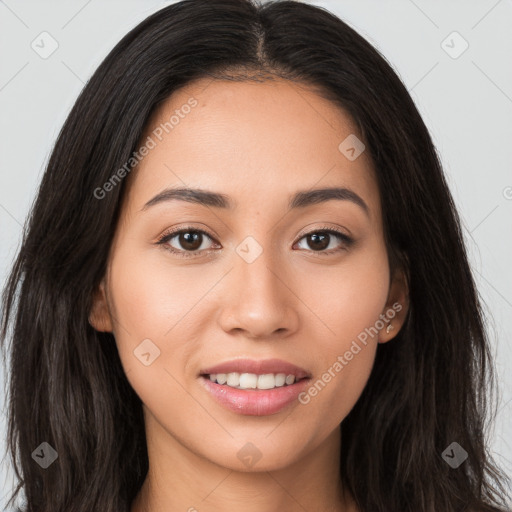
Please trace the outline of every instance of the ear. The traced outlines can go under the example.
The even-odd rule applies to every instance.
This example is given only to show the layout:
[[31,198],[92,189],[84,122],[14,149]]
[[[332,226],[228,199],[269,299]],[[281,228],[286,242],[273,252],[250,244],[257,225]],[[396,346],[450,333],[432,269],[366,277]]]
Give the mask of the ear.
[[404,324],[406,319],[409,308],[409,289],[407,276],[405,271],[401,267],[394,272],[391,281],[387,302],[382,314],[381,318],[385,317],[384,326],[379,333],[379,343],[386,343],[396,336]]
[[93,301],[89,317],[89,322],[97,331],[112,332],[112,321],[106,297],[104,280],[102,280],[100,284],[93,294]]

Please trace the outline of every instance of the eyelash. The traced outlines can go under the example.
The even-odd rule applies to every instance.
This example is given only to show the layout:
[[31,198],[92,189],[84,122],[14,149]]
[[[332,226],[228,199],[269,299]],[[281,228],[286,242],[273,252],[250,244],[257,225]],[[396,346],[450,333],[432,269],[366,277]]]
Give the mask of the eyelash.
[[[164,248],[179,257],[188,258],[198,257],[201,253],[214,251],[216,249],[207,249],[199,251],[194,251],[178,250],[167,244],[170,240],[182,233],[187,233],[191,232],[196,233],[200,233],[207,236],[212,240],[215,238],[206,231],[190,226],[189,226],[162,234],[155,244],[158,245],[163,245]],[[299,241],[311,234],[325,233],[334,235],[340,239],[346,247],[340,247],[336,249],[331,249],[327,251],[309,251],[320,256],[327,256],[347,249],[354,243],[353,239],[342,232],[333,228],[321,227],[309,232],[302,234],[298,241]]]

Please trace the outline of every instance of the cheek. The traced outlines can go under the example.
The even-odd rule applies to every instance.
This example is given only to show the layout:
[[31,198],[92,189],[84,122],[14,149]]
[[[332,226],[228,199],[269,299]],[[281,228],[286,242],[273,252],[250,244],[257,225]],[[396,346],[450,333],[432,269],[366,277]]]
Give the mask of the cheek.
[[156,249],[149,256],[142,251],[132,250],[128,247],[114,256],[112,263],[111,284],[115,312],[120,334],[131,333],[132,342],[146,338],[167,339],[171,337],[172,329],[184,320],[188,313],[207,292],[218,277],[217,275],[204,275],[204,279],[200,279],[193,265],[187,266],[174,266],[167,261],[164,254],[165,249]]
[[310,272],[302,288],[320,321],[316,322],[317,334],[311,334],[316,341],[316,350],[311,354],[318,370],[313,381],[302,398],[302,403],[307,407],[314,407],[322,415],[328,418],[329,428],[342,421],[352,408],[362,392],[371,373],[378,341],[378,330],[383,327],[379,316],[384,313],[389,287],[389,273],[386,254],[383,247],[375,246],[359,252],[337,267],[322,268],[316,272]]
[[[167,417],[175,417],[186,407],[188,398],[181,385],[191,346],[193,332],[187,324],[193,320],[193,314],[188,314],[212,284],[197,282],[191,270],[171,269],[162,256],[157,260],[127,247],[113,255],[110,278],[112,312],[114,316],[114,329],[117,348],[128,381],[142,401],[152,411],[166,411]],[[179,335],[185,329],[189,336]]]
[[338,351],[367,328],[374,325],[384,311],[389,289],[389,270],[384,246],[375,242],[360,250],[348,255],[339,265],[325,266],[319,265],[313,268],[298,270],[303,277],[296,282],[300,287],[300,296],[311,308],[318,318],[318,332],[323,334],[321,341],[326,353]]
[[[120,357],[126,372],[133,379],[155,374],[154,369],[170,367],[169,360],[182,357],[182,353],[189,344],[186,337],[175,336],[187,323],[187,314],[212,285],[194,279],[193,273],[182,268],[171,269],[163,257],[152,258],[127,246],[115,253],[111,263],[110,284],[111,291],[110,302],[113,315],[115,337]],[[140,359],[143,346],[143,354],[150,353],[146,360],[155,361],[146,367]],[[153,371],[147,372],[148,367]]]

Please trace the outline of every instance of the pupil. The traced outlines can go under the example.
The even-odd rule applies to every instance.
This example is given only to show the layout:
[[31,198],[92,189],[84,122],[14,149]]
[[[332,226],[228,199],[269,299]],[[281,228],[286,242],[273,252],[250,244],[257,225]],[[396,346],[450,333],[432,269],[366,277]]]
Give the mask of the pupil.
[[[313,240],[313,244],[312,249],[315,250],[320,250],[324,249],[328,246],[329,236],[326,232],[321,234],[314,234],[309,236],[310,240]],[[320,243],[316,242],[320,241]],[[311,248],[311,243],[310,246]]]
[[180,234],[180,243],[185,249],[194,250],[198,249],[201,245],[201,234],[197,232],[188,232]]

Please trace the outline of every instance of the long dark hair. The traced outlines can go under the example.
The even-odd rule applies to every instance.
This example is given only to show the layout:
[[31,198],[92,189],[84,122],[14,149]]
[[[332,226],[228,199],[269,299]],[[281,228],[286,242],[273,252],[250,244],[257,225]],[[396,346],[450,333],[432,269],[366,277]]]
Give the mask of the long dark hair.
[[[489,390],[495,385],[483,311],[469,266],[459,219],[430,135],[404,85],[381,54],[345,23],[325,9],[293,1],[258,3],[248,0],[184,0],[156,12],[130,31],[107,56],[81,92],[58,137],[25,227],[23,241],[3,293],[2,346],[10,355],[8,444],[19,483],[9,503],[24,489],[26,512],[126,512],[146,477],[148,460],[141,402],[125,377],[112,334],[95,331],[88,322],[93,294],[105,272],[126,183],[123,179],[99,200],[96,193],[133,156],[151,114],[161,102],[183,85],[203,77],[249,80],[279,77],[314,86],[322,96],[343,107],[359,128],[375,167],[380,192],[386,243],[392,266],[407,269],[410,306],[406,323],[393,342],[379,345],[373,370],[362,396],[342,424],[341,475],[362,511],[445,512],[468,510],[499,511],[506,503],[505,477],[489,458],[485,440]],[[44,469],[34,462],[33,451],[46,441],[58,453],[58,462]],[[441,453],[455,441],[467,452],[467,460],[455,470],[443,458]]]

